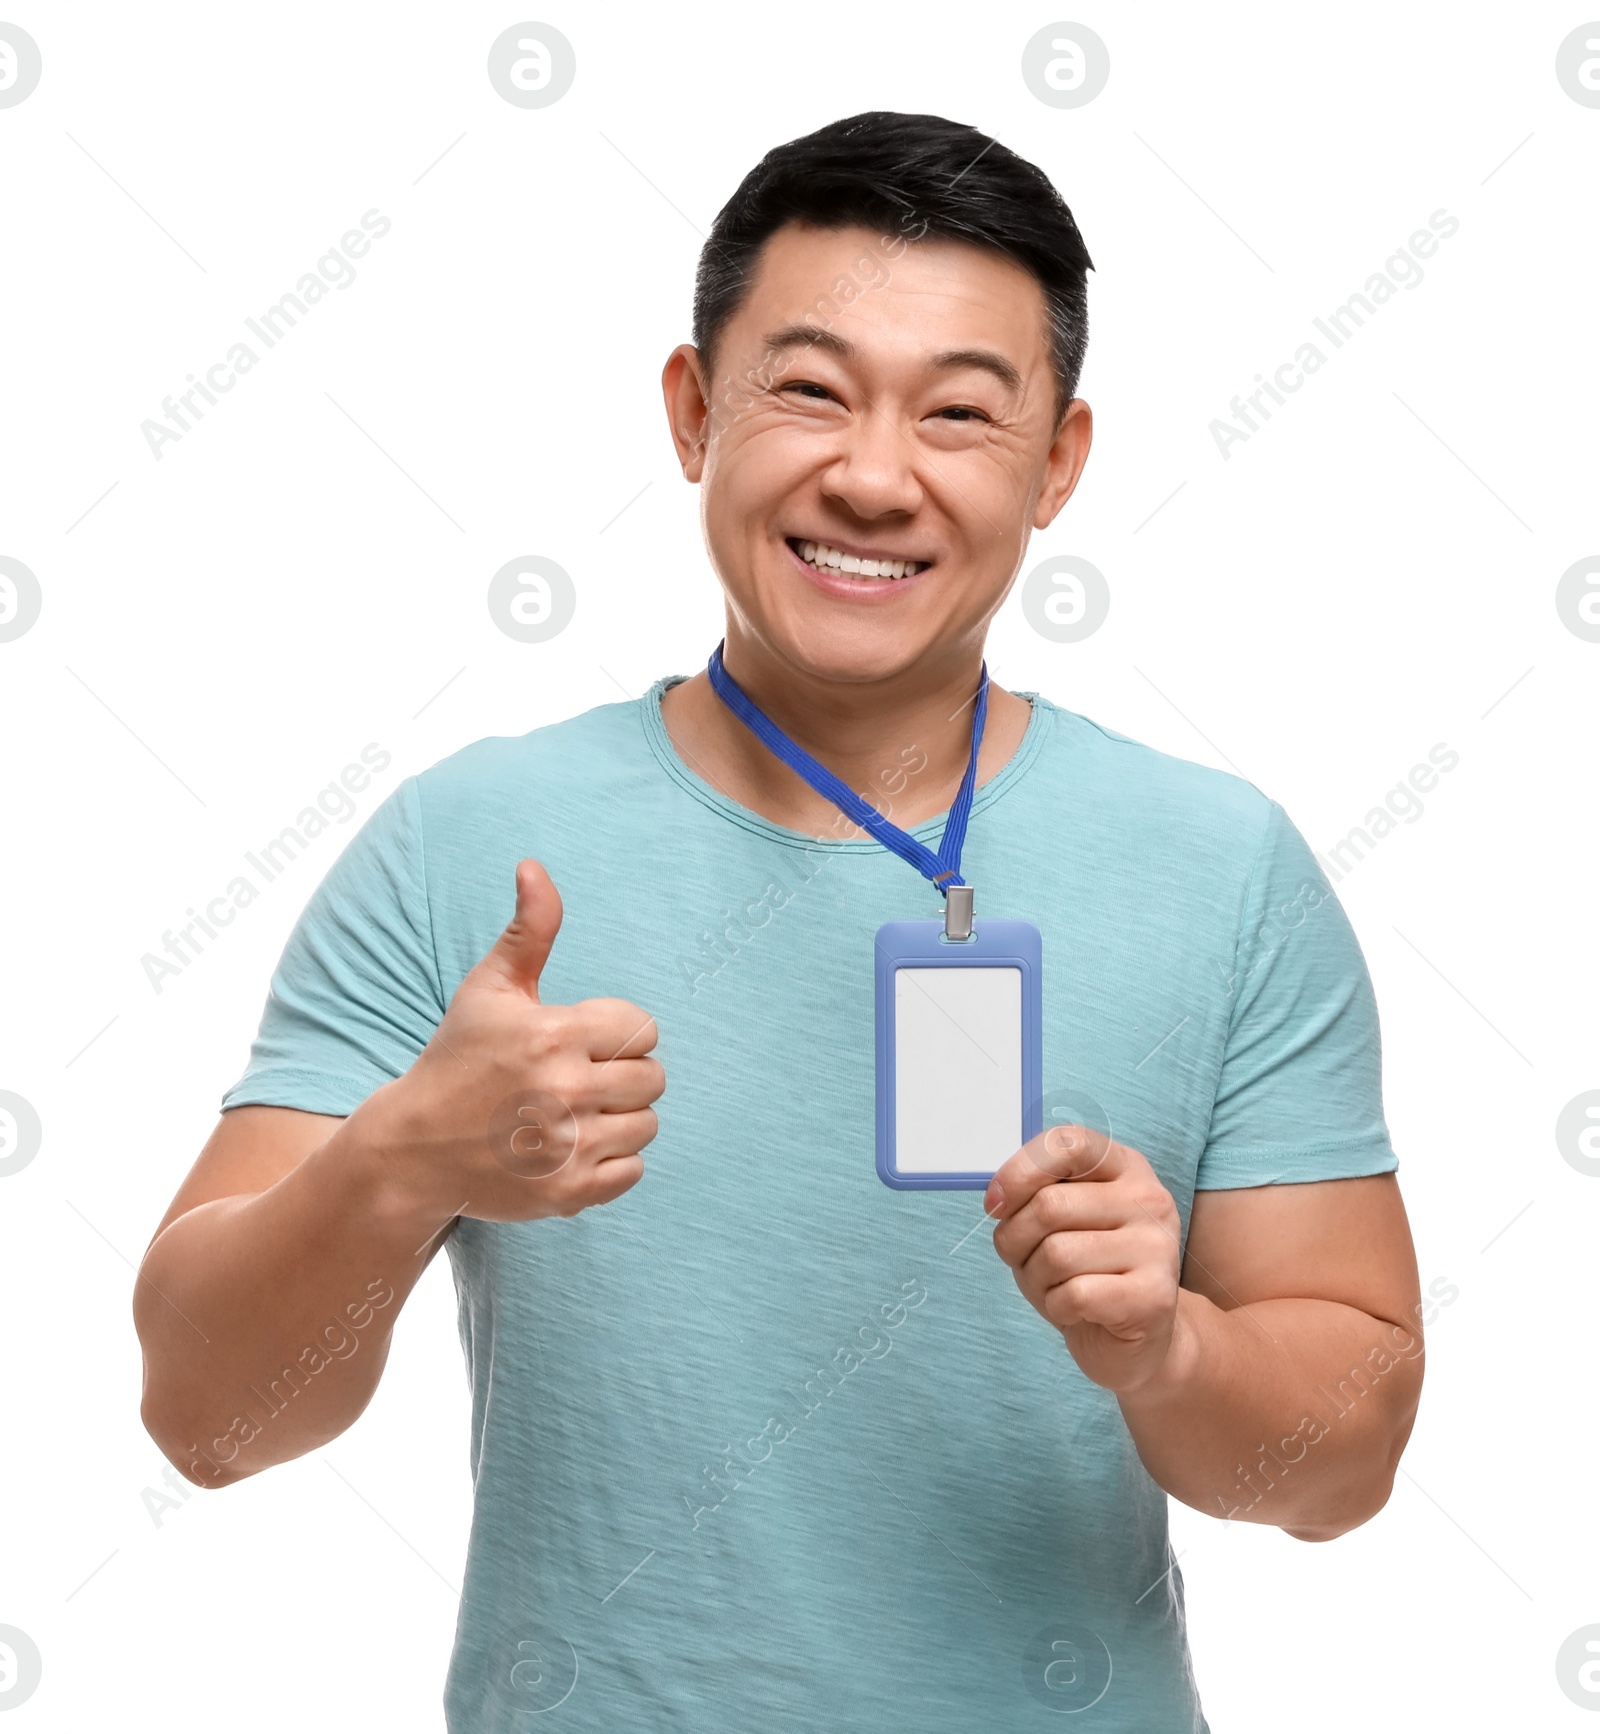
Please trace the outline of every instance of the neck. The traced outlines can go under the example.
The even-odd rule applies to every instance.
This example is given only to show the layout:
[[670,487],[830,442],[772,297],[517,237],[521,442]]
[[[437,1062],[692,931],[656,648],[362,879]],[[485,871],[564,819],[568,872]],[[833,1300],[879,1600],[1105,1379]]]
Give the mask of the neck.
[[[723,654],[727,673],[788,736],[904,829],[947,811],[967,769],[982,656],[981,643],[878,681],[832,682],[783,662],[761,646],[730,631]],[[670,740],[689,767],[728,798],[784,827],[837,840],[865,835],[760,742],[719,699],[703,671],[665,693],[661,710]],[[1015,752],[1030,719],[1030,704],[991,683],[985,732],[978,767],[979,786],[997,773]]]

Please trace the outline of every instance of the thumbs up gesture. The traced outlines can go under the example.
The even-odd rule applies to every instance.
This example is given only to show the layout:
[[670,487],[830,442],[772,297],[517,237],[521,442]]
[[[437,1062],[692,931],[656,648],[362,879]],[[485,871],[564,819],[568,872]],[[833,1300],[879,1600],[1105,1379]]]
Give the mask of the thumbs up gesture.
[[440,1225],[458,1214],[501,1222],[569,1215],[620,1196],[643,1176],[642,1151],[657,1133],[657,1118],[651,1106],[666,1088],[663,1067],[650,1054],[658,1039],[654,1018],[629,1001],[607,998],[553,1006],[540,1000],[540,977],[562,921],[561,897],[538,861],[522,860],[516,869],[516,913],[490,950],[463,979],[434,1035],[408,1072],[369,1099],[407,1206]]

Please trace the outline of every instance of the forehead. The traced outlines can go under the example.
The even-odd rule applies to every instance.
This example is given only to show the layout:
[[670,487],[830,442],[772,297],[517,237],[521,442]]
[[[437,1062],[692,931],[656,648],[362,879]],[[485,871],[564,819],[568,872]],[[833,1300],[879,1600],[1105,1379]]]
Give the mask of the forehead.
[[997,250],[940,236],[909,243],[869,227],[823,228],[791,221],[764,243],[745,296],[729,325],[729,336],[745,343],[760,343],[766,334],[800,320],[830,329],[866,350],[892,347],[908,354],[982,345],[1010,353],[1022,368],[1047,360],[1047,311],[1043,289],[1029,271]]

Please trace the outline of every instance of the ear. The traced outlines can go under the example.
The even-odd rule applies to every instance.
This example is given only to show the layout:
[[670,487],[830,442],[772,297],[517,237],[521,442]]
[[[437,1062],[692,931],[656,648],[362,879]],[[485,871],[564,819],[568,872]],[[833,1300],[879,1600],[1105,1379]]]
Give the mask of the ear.
[[1032,527],[1041,531],[1048,527],[1073,493],[1088,457],[1092,439],[1092,412],[1086,400],[1075,398],[1070,402],[1047,455],[1044,480],[1036,505]]
[[696,484],[702,479],[705,458],[709,416],[706,390],[701,371],[699,353],[692,344],[683,344],[673,351],[666,362],[662,376],[663,397],[672,438],[685,479]]

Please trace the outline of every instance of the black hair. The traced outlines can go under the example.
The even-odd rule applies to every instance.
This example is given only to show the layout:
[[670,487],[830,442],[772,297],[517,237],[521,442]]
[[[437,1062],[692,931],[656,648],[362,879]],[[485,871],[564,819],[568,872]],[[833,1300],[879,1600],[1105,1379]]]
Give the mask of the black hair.
[[934,115],[871,111],[841,120],[770,150],[748,174],[719,213],[700,255],[695,283],[692,336],[709,376],[718,340],[740,305],[766,239],[791,220],[829,229],[857,226],[875,227],[911,242],[932,235],[985,247],[1010,257],[1038,280],[1046,301],[1053,366],[1057,380],[1056,425],[1076,392],[1087,344],[1086,272],[1093,266],[1071,211],[1046,174],[980,130]]

